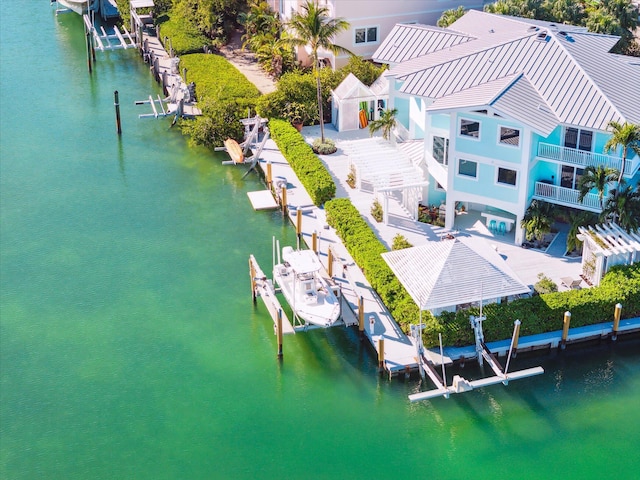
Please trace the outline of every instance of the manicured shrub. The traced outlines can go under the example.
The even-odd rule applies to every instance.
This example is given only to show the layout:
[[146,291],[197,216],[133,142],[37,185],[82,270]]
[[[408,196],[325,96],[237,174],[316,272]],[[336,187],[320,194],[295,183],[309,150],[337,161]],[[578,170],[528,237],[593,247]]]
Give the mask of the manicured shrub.
[[335,196],[336,188],[335,183],[321,161],[313,152],[311,148],[300,134],[287,120],[277,119],[270,119],[269,126],[271,134],[279,149],[289,163],[313,201],[315,205],[320,206]]
[[[212,41],[206,36],[194,25],[190,22],[185,20],[182,16],[172,11],[171,11],[158,19],[159,29],[159,38],[163,40],[165,36],[171,39],[171,46],[177,56],[190,53],[199,53],[204,51],[204,47],[211,45]],[[169,46],[168,41],[164,48],[169,52]]]

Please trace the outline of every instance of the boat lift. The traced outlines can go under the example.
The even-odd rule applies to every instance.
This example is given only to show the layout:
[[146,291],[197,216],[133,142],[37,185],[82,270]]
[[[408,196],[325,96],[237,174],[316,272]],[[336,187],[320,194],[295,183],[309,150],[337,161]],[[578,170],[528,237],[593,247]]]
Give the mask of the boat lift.
[[[245,157],[252,147],[255,151],[251,158],[250,166],[245,175],[245,176],[256,167],[263,149],[270,136],[269,128],[266,125],[267,119],[261,118],[258,114],[255,117],[242,120],[242,122],[245,126],[245,140],[240,145],[243,149],[243,153]],[[221,162],[224,165],[234,165],[238,163],[231,160]],[[227,147],[215,147],[214,151],[227,151]],[[259,141],[261,127],[263,131],[262,137]]]
[[136,43],[127,29],[126,26],[123,26],[123,32],[120,31],[117,25],[113,25],[114,32],[110,34],[107,33],[103,26],[100,26],[100,34],[95,26],[95,22],[90,18],[89,14],[84,14],[83,19],[87,33],[90,32],[93,37],[96,47],[101,51],[108,51],[120,49],[136,48]]
[[[494,372],[494,376],[472,381],[467,380],[459,375],[454,375],[451,386],[447,385],[444,361],[442,363],[442,377],[437,371],[434,365],[424,356],[424,346],[422,340],[422,331],[426,325],[422,324],[411,326],[412,337],[416,346],[420,371],[423,378],[427,374],[437,388],[409,395],[410,402],[416,402],[442,396],[448,399],[451,393],[461,393],[484,387],[501,383],[508,385],[509,381],[537,375],[544,373],[543,368],[539,366],[510,373],[508,371],[510,360],[519,335],[520,321],[516,320],[514,324],[514,330],[505,368],[503,369],[496,357],[485,344],[482,326],[482,322],[486,319],[481,313],[478,317],[471,316],[470,322],[475,334],[477,359],[481,367],[485,359]],[[440,353],[443,358],[442,338],[440,334]]]

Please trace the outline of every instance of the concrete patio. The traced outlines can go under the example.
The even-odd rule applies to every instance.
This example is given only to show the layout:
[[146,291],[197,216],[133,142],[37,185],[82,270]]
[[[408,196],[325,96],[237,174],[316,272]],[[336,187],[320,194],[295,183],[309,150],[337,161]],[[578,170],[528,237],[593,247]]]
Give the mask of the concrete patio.
[[[335,180],[337,187],[336,197],[348,197],[367,221],[383,243],[390,249],[395,235],[400,234],[416,247],[428,241],[441,241],[443,236],[450,233],[456,236],[471,236],[483,238],[502,256],[525,284],[532,286],[538,281],[538,274],[542,273],[556,283],[560,291],[568,289],[562,285],[561,277],[581,278],[581,257],[568,258],[564,256],[567,233],[570,226],[563,224],[555,225],[558,232],[546,251],[523,248],[514,244],[514,230],[503,235],[492,233],[487,227],[484,219],[478,211],[463,212],[456,216],[454,227],[451,231],[425,223],[414,221],[396,196],[389,198],[388,224],[379,223],[374,220],[370,212],[374,197],[373,190],[364,185],[361,190],[350,188],[346,182],[350,164],[348,156],[341,147],[341,143],[370,137],[367,129],[339,133],[332,125],[325,125],[325,137],[334,140],[339,150],[334,154],[320,157]],[[309,143],[320,136],[319,126],[303,127],[302,133]],[[581,287],[588,286],[582,281]]]

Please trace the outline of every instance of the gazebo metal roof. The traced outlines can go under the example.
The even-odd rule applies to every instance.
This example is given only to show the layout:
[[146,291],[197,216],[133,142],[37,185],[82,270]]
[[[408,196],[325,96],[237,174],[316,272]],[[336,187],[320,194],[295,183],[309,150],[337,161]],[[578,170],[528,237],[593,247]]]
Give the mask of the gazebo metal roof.
[[528,293],[531,291],[507,265],[500,255],[482,240],[464,237],[436,242],[429,242],[425,245],[383,253],[383,258],[421,310],[428,310],[478,302],[484,299],[492,299]]

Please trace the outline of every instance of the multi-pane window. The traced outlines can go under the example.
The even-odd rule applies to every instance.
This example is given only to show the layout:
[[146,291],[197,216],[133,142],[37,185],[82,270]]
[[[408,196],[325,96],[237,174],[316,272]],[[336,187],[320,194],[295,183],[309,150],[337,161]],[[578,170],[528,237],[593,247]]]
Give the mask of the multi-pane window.
[[498,174],[497,183],[504,184],[514,186],[516,185],[517,176],[517,172],[514,170],[503,168],[498,168]]
[[378,41],[378,27],[365,27],[361,28],[355,28],[355,43],[357,44],[370,43],[374,43]]
[[584,172],[584,169],[566,165],[562,165],[560,184],[563,187],[573,189],[577,189],[578,184]]
[[520,129],[518,129],[507,127],[500,127],[500,143],[513,146],[519,146]]
[[478,121],[463,119],[461,119],[460,124],[460,135],[471,137],[478,139],[480,131],[480,124]]
[[464,176],[476,178],[477,176],[477,162],[472,161],[468,160],[460,159],[458,165],[458,174]]
[[433,138],[433,156],[437,162],[443,165],[448,165],[448,155],[449,139],[443,137],[435,136]]
[[592,146],[593,132],[588,130],[584,130],[571,127],[567,127],[565,130],[564,142],[564,146],[568,148],[578,149],[584,151],[592,151]]

